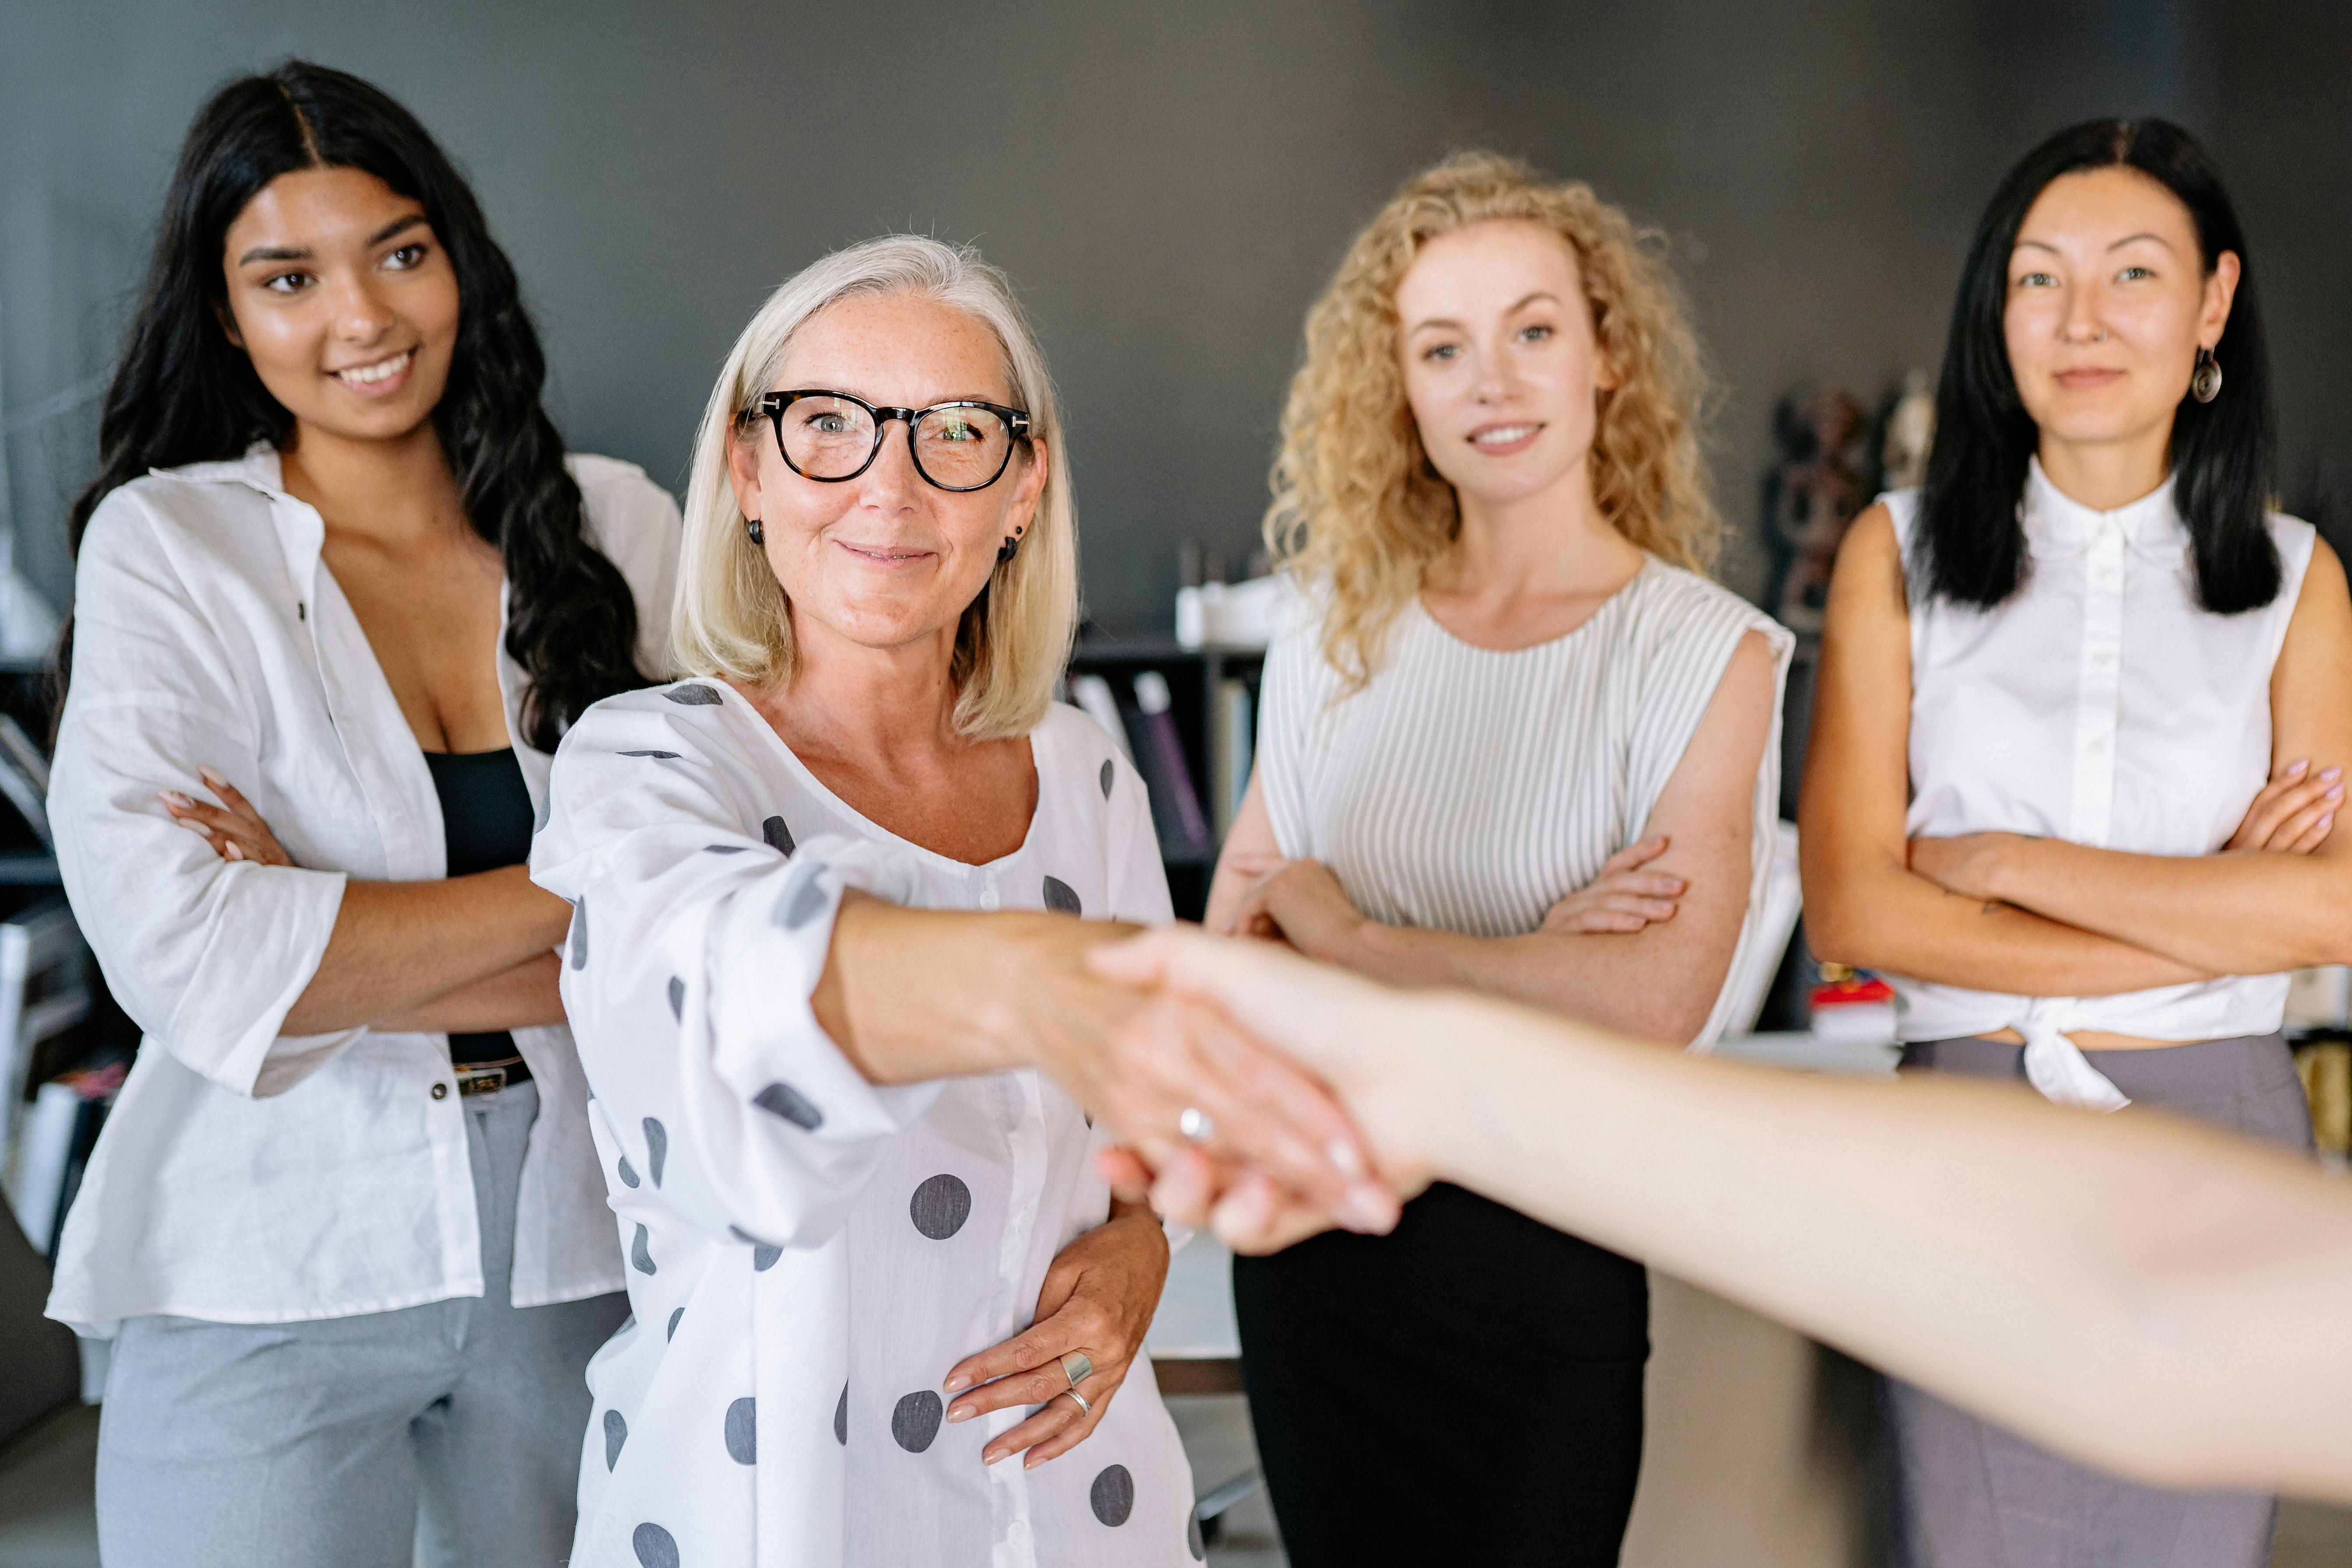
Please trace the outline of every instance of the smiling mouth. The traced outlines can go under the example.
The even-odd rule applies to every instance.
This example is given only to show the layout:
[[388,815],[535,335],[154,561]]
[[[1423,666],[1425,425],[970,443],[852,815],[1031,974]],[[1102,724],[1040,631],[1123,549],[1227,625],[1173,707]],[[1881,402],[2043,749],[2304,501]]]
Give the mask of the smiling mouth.
[[352,386],[371,386],[393,379],[407,370],[414,359],[415,350],[410,349],[384,360],[329,373],[336,379]]
[[1468,438],[1474,447],[1495,447],[1511,445],[1531,437],[1543,427],[1539,423],[1487,426],[1471,433]]
[[850,552],[867,560],[885,564],[897,564],[930,556],[932,551],[881,546],[863,546],[842,542],[841,547]]

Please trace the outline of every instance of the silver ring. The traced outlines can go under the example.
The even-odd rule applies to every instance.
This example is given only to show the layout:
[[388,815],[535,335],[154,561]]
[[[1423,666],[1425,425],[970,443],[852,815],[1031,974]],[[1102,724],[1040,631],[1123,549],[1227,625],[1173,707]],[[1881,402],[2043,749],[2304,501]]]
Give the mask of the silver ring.
[[1072,1387],[1092,1374],[1094,1369],[1090,1360],[1083,1352],[1074,1351],[1060,1358],[1059,1363]]
[[1078,1406],[1082,1413],[1082,1417],[1091,1415],[1091,1404],[1074,1388],[1064,1391]]
[[1179,1117],[1179,1131],[1185,1141],[1195,1145],[1205,1144],[1215,1136],[1215,1123],[1210,1115],[1197,1107],[1186,1107]]

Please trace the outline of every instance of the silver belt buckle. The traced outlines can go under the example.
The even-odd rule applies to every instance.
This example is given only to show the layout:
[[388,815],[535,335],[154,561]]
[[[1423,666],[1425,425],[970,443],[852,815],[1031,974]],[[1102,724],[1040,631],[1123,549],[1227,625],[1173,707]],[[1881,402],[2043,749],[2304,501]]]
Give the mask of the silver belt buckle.
[[461,1098],[497,1094],[507,1085],[508,1070],[504,1066],[457,1069],[456,1075],[458,1093]]

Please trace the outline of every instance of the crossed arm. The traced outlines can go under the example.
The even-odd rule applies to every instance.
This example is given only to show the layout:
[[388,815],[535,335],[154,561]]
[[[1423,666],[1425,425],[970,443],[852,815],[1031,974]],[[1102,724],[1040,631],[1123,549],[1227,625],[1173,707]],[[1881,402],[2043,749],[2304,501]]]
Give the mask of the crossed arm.
[[1775,679],[1770,651],[1759,633],[1740,639],[1703,718],[1644,826],[1644,839],[1612,859],[1600,879],[1556,906],[1539,931],[1517,937],[1487,938],[1373,921],[1359,910],[1334,873],[1318,861],[1284,859],[1256,778],[1250,784],[1213,882],[1205,922],[1212,930],[1282,938],[1308,956],[1400,984],[1463,986],[1535,1004],[1659,1042],[1685,1045],[1703,1027],[1730,963],[1749,896],[1753,790],[1771,727]]
[[2341,563],[2324,543],[2316,545],[2273,678],[2273,777],[2227,847],[2202,858],[2137,855],[2009,834],[1906,840],[1911,657],[1899,545],[1884,507],[1873,507],[1848,533],[1832,579],[1800,813],[1808,941],[1819,956],[1924,979],[2020,995],[2095,995],[2352,959],[2352,847],[2331,836],[2343,789],[2335,762],[2352,757],[2352,612]]

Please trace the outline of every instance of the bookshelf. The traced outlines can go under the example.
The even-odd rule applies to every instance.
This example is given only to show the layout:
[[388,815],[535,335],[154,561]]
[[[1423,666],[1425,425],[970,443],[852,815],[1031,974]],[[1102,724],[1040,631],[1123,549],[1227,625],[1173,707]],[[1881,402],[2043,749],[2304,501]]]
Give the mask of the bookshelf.
[[[1237,801],[1248,776],[1247,740],[1237,755],[1227,694],[1237,691],[1248,704],[1243,727],[1254,737],[1264,649],[1211,645],[1188,648],[1165,637],[1119,637],[1089,626],[1068,662],[1068,680],[1097,676],[1109,687],[1132,740],[1139,708],[1134,678],[1150,672],[1166,682],[1171,717],[1189,784],[1210,824],[1207,841],[1191,846],[1174,843],[1162,832],[1162,851],[1174,911],[1181,919],[1200,919],[1230,811],[1220,807],[1219,781],[1230,781],[1229,801]],[[1142,747],[1137,747],[1137,764],[1150,785],[1155,773]]]

